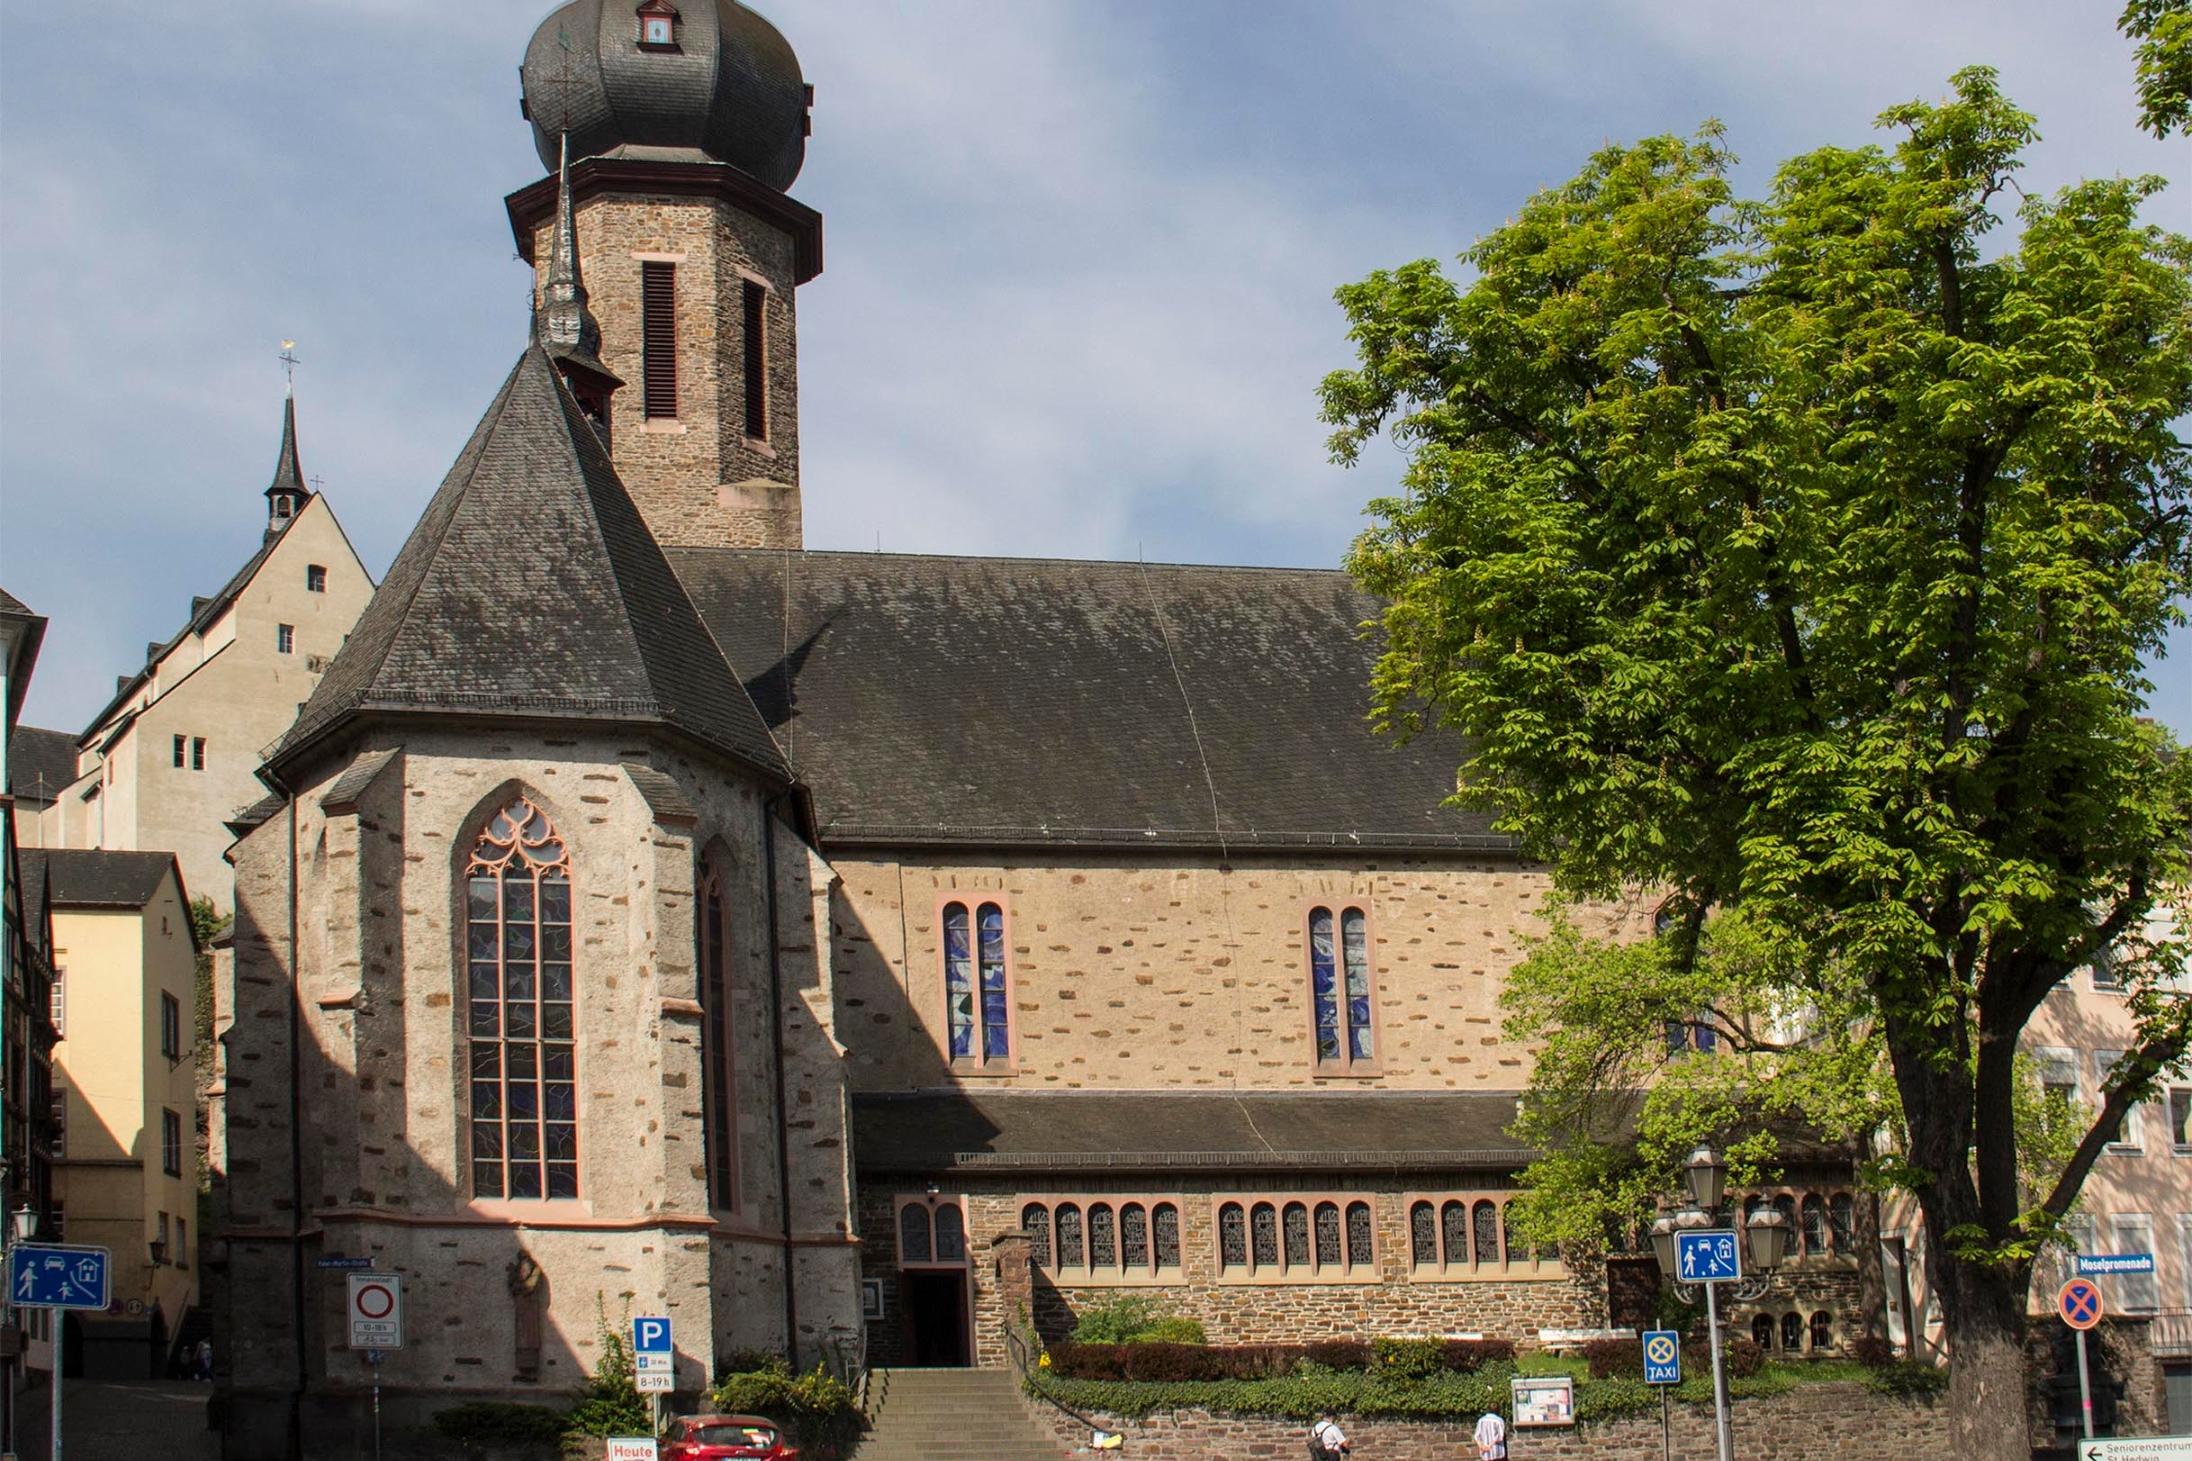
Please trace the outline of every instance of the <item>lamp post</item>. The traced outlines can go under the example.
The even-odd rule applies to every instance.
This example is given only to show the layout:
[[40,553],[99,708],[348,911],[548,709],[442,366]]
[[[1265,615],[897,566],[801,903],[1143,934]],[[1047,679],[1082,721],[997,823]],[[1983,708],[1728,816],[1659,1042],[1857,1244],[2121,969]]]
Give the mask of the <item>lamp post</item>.
[[1742,1257],[1734,1273],[1712,1278],[1683,1279],[1679,1255],[1682,1235],[1722,1230],[1727,1166],[1710,1144],[1699,1144],[1684,1164],[1683,1177],[1690,1201],[1659,1216],[1651,1226],[1651,1242],[1661,1270],[1683,1302],[1693,1302],[1696,1289],[1704,1289],[1712,1364],[1718,1461],[1733,1461],[1732,1433],[1716,1291],[1725,1283],[1733,1283],[1738,1299],[1749,1300],[1762,1296],[1787,1253],[1791,1237],[1786,1216],[1768,1207],[1749,1215],[1732,1237]]

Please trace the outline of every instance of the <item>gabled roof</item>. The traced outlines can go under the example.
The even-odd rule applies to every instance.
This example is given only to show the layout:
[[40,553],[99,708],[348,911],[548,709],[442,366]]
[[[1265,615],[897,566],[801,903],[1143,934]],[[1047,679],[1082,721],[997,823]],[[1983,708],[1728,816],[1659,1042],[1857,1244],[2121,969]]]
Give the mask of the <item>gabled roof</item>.
[[669,557],[812,793],[823,845],[1034,845],[1511,852],[1486,817],[1447,809],[1462,751],[1452,737],[1434,732],[1398,747],[1374,735],[1367,720],[1376,647],[1361,631],[1381,607],[1339,572],[1055,560],[676,548]]
[[538,342],[527,346],[291,731],[269,760],[276,766],[357,715],[437,713],[664,725],[781,780],[788,775],[782,754],[646,527],[599,439]]
[[76,779],[76,738],[67,732],[17,725],[8,746],[8,791],[26,801],[50,803]]
[[23,628],[16,640],[14,655],[15,663],[0,667],[6,669],[9,691],[7,704],[0,707],[0,714],[8,724],[13,722],[20,712],[37,658],[47,621],[14,596],[0,588],[0,618],[16,621]]
[[179,891],[182,887],[180,868],[173,854],[167,852],[21,848],[26,874],[34,860],[55,908],[76,907],[141,908],[154,897],[165,877],[173,871]]

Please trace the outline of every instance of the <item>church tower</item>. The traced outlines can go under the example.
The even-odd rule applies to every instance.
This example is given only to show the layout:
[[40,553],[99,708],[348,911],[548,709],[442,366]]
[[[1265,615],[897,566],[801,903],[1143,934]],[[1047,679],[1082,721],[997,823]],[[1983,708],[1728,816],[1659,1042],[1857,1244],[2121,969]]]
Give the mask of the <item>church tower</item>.
[[732,0],[571,0],[547,16],[531,38],[522,67],[523,104],[544,167],[567,171],[572,220],[560,228],[556,172],[505,200],[520,254],[533,264],[545,322],[551,325],[568,281],[556,277],[558,258],[584,259],[583,305],[599,323],[598,367],[612,389],[601,392],[613,465],[661,545],[800,547],[801,533],[795,290],[821,271],[821,217],[786,193],[803,161],[810,95],[791,47],[768,21]]

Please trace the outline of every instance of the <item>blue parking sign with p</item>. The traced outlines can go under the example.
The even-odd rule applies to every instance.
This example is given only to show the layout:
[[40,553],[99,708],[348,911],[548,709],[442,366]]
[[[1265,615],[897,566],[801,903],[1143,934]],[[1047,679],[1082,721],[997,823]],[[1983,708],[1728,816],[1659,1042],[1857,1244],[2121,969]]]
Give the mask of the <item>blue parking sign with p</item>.
[[666,1354],[672,1351],[670,1320],[665,1317],[646,1316],[632,1318],[634,1354]]
[[1645,1382],[1654,1385],[1679,1385],[1681,1381],[1679,1333],[1669,1330],[1646,1331],[1642,1337]]

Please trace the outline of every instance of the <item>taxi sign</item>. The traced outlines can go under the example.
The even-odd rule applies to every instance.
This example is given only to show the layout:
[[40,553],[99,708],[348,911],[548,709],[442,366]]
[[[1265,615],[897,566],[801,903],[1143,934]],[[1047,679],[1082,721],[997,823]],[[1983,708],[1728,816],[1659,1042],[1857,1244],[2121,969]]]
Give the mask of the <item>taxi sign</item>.
[[1682,1381],[1678,1332],[1669,1330],[1646,1331],[1642,1338],[1642,1348],[1645,1382],[1654,1385],[1679,1385]]
[[2091,1279],[2073,1278],[2062,1286],[2058,1296],[2058,1311],[2066,1323],[2074,1330],[2085,1331],[2094,1328],[2103,1317],[2103,1302],[2100,1289]]

